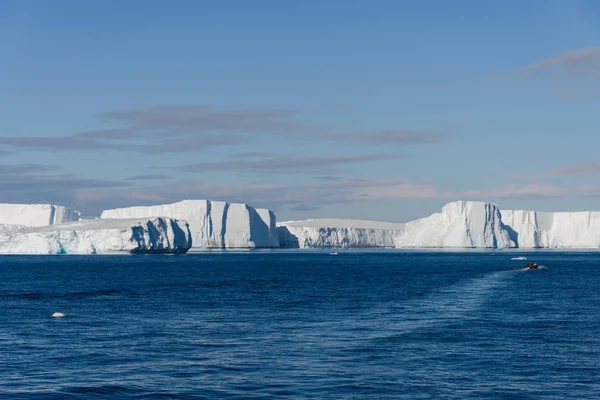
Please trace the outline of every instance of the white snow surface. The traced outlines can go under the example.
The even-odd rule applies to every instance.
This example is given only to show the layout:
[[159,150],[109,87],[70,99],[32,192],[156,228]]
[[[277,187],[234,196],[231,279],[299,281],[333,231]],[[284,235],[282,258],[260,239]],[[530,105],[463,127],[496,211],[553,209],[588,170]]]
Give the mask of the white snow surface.
[[185,200],[177,203],[161,205],[121,208],[103,211],[100,218],[133,218],[166,217],[187,220],[192,236],[192,248],[255,248],[279,247],[275,217],[274,213],[269,210],[261,209],[255,209],[245,204],[203,200]]
[[289,221],[278,224],[277,230],[281,247],[309,248],[314,247],[358,247],[362,248],[371,247],[394,247],[394,238],[404,230],[404,224],[363,220],[341,219],[312,219],[303,221]]
[[186,252],[191,246],[191,236],[187,222],[166,218],[152,218],[154,219],[83,220],[64,224],[39,227],[31,227],[12,225],[0,225],[0,254],[105,254],[119,252],[142,253],[179,253]]
[[406,228],[402,235],[398,236],[395,241],[396,247],[403,248],[502,248],[514,247],[515,243],[510,239],[508,231],[501,220],[501,215],[498,207],[490,203],[466,201],[459,201],[446,204],[442,209],[442,212],[407,223]]
[[80,213],[69,208],[50,204],[16,204],[0,203],[0,225],[18,225],[32,227],[61,224],[67,222],[78,221],[81,217]]

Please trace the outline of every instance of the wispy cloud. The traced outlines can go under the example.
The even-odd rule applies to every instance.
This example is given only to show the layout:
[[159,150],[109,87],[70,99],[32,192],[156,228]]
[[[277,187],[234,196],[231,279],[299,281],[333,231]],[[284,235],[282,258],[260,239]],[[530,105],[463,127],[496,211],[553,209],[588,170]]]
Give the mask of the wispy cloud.
[[276,153],[268,152],[261,152],[255,151],[253,152],[244,152],[236,153],[231,155],[231,158],[238,159],[259,158],[264,158],[277,156],[277,154]]
[[445,202],[460,199],[468,200],[495,201],[508,198],[527,199],[549,199],[565,197],[600,197],[600,186],[593,185],[575,186],[559,186],[536,183],[495,187],[482,190],[456,190],[442,189],[434,185],[403,179],[359,178],[341,179],[319,182],[307,185],[277,185],[273,184],[251,185],[214,184],[204,182],[184,181],[177,181],[166,184],[132,188],[90,188],[77,191],[77,200],[97,212],[106,207],[119,207],[144,204],[153,204],[178,201],[184,199],[209,199],[240,202],[244,202],[257,207],[266,207],[279,211],[283,209],[299,211],[312,211],[328,205],[366,202],[370,203],[427,199],[438,199]]
[[432,144],[442,142],[445,138],[442,133],[434,132],[407,130],[384,130],[379,131],[356,133],[335,134],[330,137],[335,140],[341,140],[353,142],[361,144],[384,145],[400,145],[423,144]]
[[[342,141],[364,145],[398,145],[438,143],[444,139],[441,133],[406,130],[390,130],[356,133],[335,132],[335,128],[312,124],[297,121],[302,115],[298,110],[268,109],[253,109],[219,110],[205,106],[183,106],[159,106],[143,109],[119,110],[102,114],[98,117],[117,127],[100,130],[82,132],[58,137],[0,137],[0,155],[10,150],[67,151],[103,150],[148,153],[182,153],[208,149],[217,146],[237,147],[263,139],[273,141],[292,143],[301,140],[325,142]],[[252,152],[240,153],[240,158],[251,158],[261,156]]]
[[96,148],[97,149],[119,149],[115,144],[101,143],[87,139],[81,139],[73,137],[29,137],[21,136],[19,137],[0,137],[0,144],[18,149],[41,150],[87,150]]
[[[182,138],[175,140],[154,140],[149,143],[141,144],[122,143],[108,142],[99,140],[70,136],[72,137],[0,137],[0,144],[23,150],[62,151],[108,150],[126,152],[155,153],[180,153],[200,150],[220,145],[230,144],[232,139],[227,137],[219,137],[214,135],[205,137],[192,137]],[[237,143],[243,143],[248,140],[245,138],[236,138]]]
[[394,154],[358,154],[356,155],[334,155],[303,157],[290,157],[278,156],[274,157],[230,160],[215,162],[206,162],[187,165],[180,168],[180,170],[187,172],[220,171],[237,171],[241,172],[250,171],[257,171],[273,173],[283,172],[288,173],[292,171],[303,172],[312,172],[317,171],[322,172],[322,168],[335,166],[345,164],[351,164],[380,161],[394,159],[404,158],[404,155]]
[[10,164],[6,165],[0,165],[0,176],[7,175],[25,175],[35,173],[54,171],[58,170],[60,168],[56,166],[47,165],[35,164]]
[[544,171],[525,176],[524,178],[529,179],[549,178],[572,177],[578,176],[585,177],[595,177],[600,176],[600,162],[585,162],[583,163],[576,163],[570,164],[548,169]]
[[520,70],[521,73],[529,73],[553,70],[562,71],[573,75],[585,77],[600,78],[600,46],[590,47],[574,50],[564,52],[551,57],[541,59],[529,65],[524,66]]
[[235,134],[244,133],[294,133],[307,127],[303,124],[289,119],[299,114],[297,110],[273,109],[253,109],[219,110],[206,106],[182,105],[167,105],[142,109],[121,110],[100,114],[100,118],[128,125],[125,129],[119,129],[82,133],[78,136],[114,139],[128,138],[147,134],[176,136],[192,133],[212,134],[217,133]]
[[[200,106],[158,106],[144,109],[120,110],[98,115],[102,119],[122,126],[114,128],[76,133],[72,135],[56,137],[0,137],[0,144],[8,148],[45,151],[104,150],[151,153],[181,153],[202,150],[217,146],[232,146],[241,145],[255,140],[258,135],[288,135],[310,127],[290,119],[298,112],[290,110],[260,109],[216,110],[210,107]],[[318,130],[317,126],[310,126],[311,133]]]
[[151,181],[169,179],[173,178],[169,176],[164,174],[146,174],[142,175],[138,175],[127,178],[126,179],[126,180],[131,181]]

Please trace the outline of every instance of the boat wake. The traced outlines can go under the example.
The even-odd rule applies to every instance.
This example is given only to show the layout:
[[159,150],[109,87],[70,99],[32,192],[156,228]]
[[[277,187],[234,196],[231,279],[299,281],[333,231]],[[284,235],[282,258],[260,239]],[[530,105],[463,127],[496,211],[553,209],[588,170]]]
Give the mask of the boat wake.
[[387,326],[388,334],[392,332],[392,336],[405,334],[416,330],[425,329],[441,325],[447,325],[475,317],[492,295],[495,290],[507,284],[508,279],[515,272],[510,270],[493,272],[478,278],[463,281],[454,285],[440,289],[426,298],[416,299],[410,302],[395,305],[393,321]]
[[343,321],[343,325],[346,329],[330,332],[331,340],[336,342],[347,340],[358,332],[363,340],[385,341],[399,339],[419,331],[437,329],[441,326],[449,326],[455,324],[462,324],[467,320],[480,317],[480,311],[496,290],[507,285],[509,278],[518,271],[512,270],[505,270],[492,272],[475,278],[464,280],[452,285],[439,288],[425,297],[394,301],[382,305],[359,314],[353,314]]

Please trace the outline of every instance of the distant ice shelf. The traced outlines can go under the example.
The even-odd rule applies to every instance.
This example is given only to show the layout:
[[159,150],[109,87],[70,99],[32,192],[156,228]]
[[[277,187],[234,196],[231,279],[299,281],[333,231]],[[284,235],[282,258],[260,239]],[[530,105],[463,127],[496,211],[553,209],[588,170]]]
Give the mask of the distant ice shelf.
[[80,213],[69,208],[50,204],[16,204],[0,203],[0,225],[18,225],[32,227],[61,224],[67,222],[78,221],[81,217]]
[[339,247],[346,248],[362,248],[395,247],[395,239],[404,229],[405,224],[363,220],[341,219],[312,219],[303,221],[289,221],[278,224],[277,231],[281,247],[296,248]]

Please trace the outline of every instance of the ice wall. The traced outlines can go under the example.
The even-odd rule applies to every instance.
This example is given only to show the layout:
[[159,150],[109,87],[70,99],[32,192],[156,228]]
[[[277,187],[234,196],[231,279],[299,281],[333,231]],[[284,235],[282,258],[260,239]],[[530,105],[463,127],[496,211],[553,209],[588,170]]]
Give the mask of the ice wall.
[[442,212],[434,214],[428,217],[408,222],[403,233],[396,238],[395,245],[400,248],[501,248],[514,247],[515,243],[511,239],[508,231],[502,222],[500,212],[497,206],[489,203],[465,201],[458,201],[447,204],[442,208]]
[[12,225],[0,230],[0,254],[102,254],[119,252],[140,253],[184,253],[191,247],[191,236],[187,222],[166,218],[152,218],[154,219],[84,220],[65,224],[41,227],[28,227]]
[[245,204],[202,200],[185,200],[177,203],[153,206],[122,208],[102,211],[101,218],[130,218],[153,217],[169,217],[188,221],[192,235],[193,248],[231,248],[278,247],[279,243],[275,228],[275,215],[268,210],[257,210]]
[[[102,222],[80,221],[81,214],[69,208],[48,204],[0,204],[0,253],[49,254],[60,252],[84,254],[96,252],[133,251],[138,247],[140,252],[180,251],[181,234],[168,233],[187,229],[172,220],[188,220],[190,238],[193,248],[241,248],[264,247],[347,247],[450,248],[504,248],[508,247],[581,249],[600,248],[600,212],[563,212],[555,213],[518,210],[499,210],[496,205],[482,202],[458,201],[444,205],[442,212],[404,224],[346,219],[320,219],[277,223],[273,212],[266,209],[255,209],[245,204],[200,200],[187,200],[176,203],[145,207],[133,207],[107,210],[102,213]],[[165,224],[176,224],[179,228],[169,228]],[[108,222],[115,218],[122,222]]]
[[519,210],[501,210],[495,205],[490,203],[467,201],[458,201],[444,205],[442,212],[404,224],[392,224],[372,221],[325,219],[284,222],[278,224],[277,230],[281,247],[386,247],[409,248],[554,248],[579,249],[600,248],[600,212],[564,212],[554,213]]
[[267,209],[256,209],[256,212],[259,219],[252,224],[256,226],[255,230],[258,232],[258,236],[266,238],[266,242],[269,246],[262,246],[265,247],[278,247],[280,246],[276,223],[276,216],[271,210]]
[[502,220],[506,227],[512,240],[517,247],[529,248],[548,247],[548,240],[547,231],[551,229],[553,222],[553,215],[550,213],[539,213],[534,211],[518,210],[501,210]]
[[338,219],[316,219],[314,220],[283,222],[278,225],[277,230],[281,247],[302,248],[327,247],[339,247],[343,248],[350,247],[358,248],[381,247],[393,247],[395,237],[403,231],[404,224],[389,223],[374,221]]
[[574,249],[593,248],[600,248],[600,212],[585,211],[581,212],[559,212],[555,213],[517,210],[505,210],[501,212],[503,222],[508,226],[514,240],[520,248],[570,248]]
[[18,225],[31,227],[53,225],[80,220],[80,213],[69,208],[50,204],[14,204],[0,203],[0,225]]

